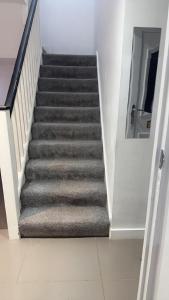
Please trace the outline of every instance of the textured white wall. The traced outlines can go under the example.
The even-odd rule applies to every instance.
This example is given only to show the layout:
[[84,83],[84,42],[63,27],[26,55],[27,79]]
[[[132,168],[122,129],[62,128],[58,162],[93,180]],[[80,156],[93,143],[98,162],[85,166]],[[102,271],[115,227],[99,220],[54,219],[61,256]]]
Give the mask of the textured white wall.
[[10,82],[13,71],[14,66],[15,62],[15,60],[13,59],[0,59],[0,105],[4,105],[6,98],[9,87]]
[[97,0],[97,15],[96,26],[97,30],[96,39],[96,46],[98,53],[100,79],[101,97],[102,112],[104,132],[108,194],[109,210],[113,229],[123,229],[130,228],[136,229],[144,227],[145,223],[149,179],[151,159],[152,143],[153,139],[141,140],[130,140],[125,138],[126,122],[128,99],[130,72],[132,51],[133,31],[134,26],[139,27],[161,27],[165,29],[166,22],[168,1],[164,0],[160,2],[157,0],[122,0],[118,1],[114,0]]
[[110,215],[112,214],[113,194],[114,173],[115,161],[115,146],[117,129],[118,109],[120,86],[121,63],[122,57],[123,28],[125,4],[125,0],[97,0],[97,12],[96,29],[97,27],[96,36],[96,46],[98,53],[100,79],[102,115],[103,119],[103,133],[105,145],[105,158],[107,177],[107,181],[109,208]]
[[40,0],[41,16],[41,24],[42,40],[42,44],[44,48],[48,53],[75,54],[95,54],[95,0]]
[[25,4],[14,3],[10,3],[3,1],[6,3],[0,3],[0,58],[16,58],[21,39],[21,38],[25,23],[27,14],[27,5]]
[[124,30],[123,55],[122,62],[122,72],[120,90],[117,137],[115,167],[115,184],[113,202],[112,228],[141,228],[145,226],[146,209],[147,205],[149,181],[151,161],[153,142],[153,130],[152,130],[151,138],[146,140],[141,139],[126,139],[125,136],[129,86],[132,51],[133,31],[133,27],[162,27],[162,37],[159,68],[157,79],[157,86],[154,107],[152,128],[154,128],[159,96],[159,89],[161,77],[161,58],[163,54],[164,42],[164,34],[166,25],[168,2],[167,0],[160,1],[156,0],[126,0],[126,4]]

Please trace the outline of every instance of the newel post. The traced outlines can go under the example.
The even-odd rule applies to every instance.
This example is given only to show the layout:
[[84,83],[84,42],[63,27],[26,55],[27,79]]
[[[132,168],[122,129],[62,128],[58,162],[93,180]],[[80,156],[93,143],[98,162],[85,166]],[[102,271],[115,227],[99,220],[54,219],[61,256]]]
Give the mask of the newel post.
[[18,239],[19,237],[18,223],[20,211],[20,208],[18,192],[18,175],[17,171],[16,158],[14,140],[12,125],[10,114],[10,110],[1,110],[0,113],[0,166],[2,179],[4,198],[6,213],[8,229],[9,239]]

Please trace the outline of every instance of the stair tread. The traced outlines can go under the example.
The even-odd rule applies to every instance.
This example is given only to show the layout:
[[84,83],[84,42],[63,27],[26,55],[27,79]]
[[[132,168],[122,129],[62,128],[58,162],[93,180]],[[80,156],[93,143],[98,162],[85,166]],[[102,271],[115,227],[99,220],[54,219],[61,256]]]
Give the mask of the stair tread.
[[70,195],[74,194],[74,197],[78,197],[78,195],[85,193],[89,193],[93,192],[93,191],[97,193],[101,192],[106,193],[104,181],[100,180],[59,180],[51,179],[49,180],[36,180],[29,182],[28,182],[24,185],[22,193],[23,192],[32,193],[36,193],[44,195],[49,195],[53,194],[56,195],[61,193]]
[[86,206],[44,206],[40,207],[36,207],[28,208],[23,209],[21,215],[19,223],[20,228],[21,236],[25,237],[29,236],[36,237],[66,237],[99,236],[108,236],[109,230],[109,221],[107,211],[107,209],[103,207],[93,206],[88,207]]
[[40,94],[45,95],[43,94],[52,95],[59,95],[74,96],[84,96],[82,97],[88,96],[95,95],[99,96],[99,93],[97,92],[73,92],[65,91],[61,92],[57,91],[39,91],[36,93]]
[[63,77],[59,78],[55,78],[51,77],[52,78],[48,77],[39,77],[39,80],[48,81],[59,81],[72,82],[70,81],[74,82],[72,81],[77,82],[96,82],[98,81],[97,78],[61,78]]
[[68,78],[54,78],[44,77],[40,77],[38,81],[38,90],[43,91],[57,91],[62,92],[66,91],[75,92],[97,92],[98,90],[98,80],[96,79],[91,78],[89,79],[84,79],[74,78],[76,79]]
[[65,110],[74,111],[80,111],[78,110],[83,111],[93,111],[97,110],[96,111],[100,110],[99,107],[94,107],[86,106],[82,107],[84,106],[78,107],[77,105],[76,107],[72,106],[58,106],[60,107],[49,105],[42,106],[38,105],[40,106],[35,106],[36,109],[47,109],[51,110],[49,109],[56,110],[63,110],[67,111]]
[[81,122],[77,123],[78,122],[51,122],[47,121],[49,122],[35,122],[34,121],[33,126],[41,126],[46,127],[44,126],[49,126],[64,127],[64,126],[69,127],[71,126],[76,127],[101,127],[101,126],[100,122],[83,122],[85,123]]
[[53,54],[43,54],[43,64],[46,65],[66,65],[75,66],[79,65],[88,66],[88,65],[92,66],[96,66],[96,56],[94,55],[71,55]]
[[44,94],[49,95],[62,95],[60,96],[64,95],[69,97],[72,96],[80,96],[82,97],[94,95],[99,96],[99,93],[97,92],[76,92],[62,91],[64,92],[56,91],[38,91],[37,94],[44,95]]
[[38,168],[39,166],[44,167],[53,167],[51,168],[59,167],[64,165],[76,167],[76,169],[79,165],[82,166],[87,166],[91,168],[94,166],[103,166],[103,160],[99,159],[85,159],[87,160],[81,159],[32,159],[27,162],[27,167],[33,167],[35,164]]
[[87,140],[85,139],[92,140],[101,140],[101,128],[100,123],[86,123],[77,122],[70,123],[69,121],[65,122],[59,122],[61,121],[55,122],[56,121],[50,122],[38,122],[36,121],[32,126],[32,139],[39,140],[39,139],[54,140],[54,139],[61,140],[65,139],[70,140],[74,140],[78,139]]
[[102,158],[103,153],[101,140],[70,140],[63,138],[65,139],[53,140],[32,140],[29,145],[29,157],[32,158],[61,158],[65,157],[74,158],[93,158],[98,159]]
[[78,69],[92,69],[97,70],[97,67],[95,66],[89,66],[91,65],[87,66],[89,65],[85,66],[79,65],[75,66],[77,65],[71,65],[73,66],[69,65],[52,65],[48,64],[50,65],[44,64],[46,65],[41,65],[41,68],[49,68],[53,69],[56,68],[60,69],[63,68],[67,69],[65,68],[69,69],[73,68]]
[[[100,111],[99,107],[73,107],[67,106],[69,107],[62,106],[64,107],[58,106],[60,107],[53,106],[55,107],[51,106],[39,106],[34,108],[37,110],[50,110],[54,111],[52,110],[59,111],[74,111],[72,112],[81,111],[83,112],[88,111]],[[72,123],[71,121],[70,123]]]
[[90,205],[106,206],[106,191],[104,181],[98,180],[67,180],[45,179],[43,180],[34,180],[26,183],[22,189],[21,198],[22,206],[25,207],[38,206],[51,204],[62,205],[74,205],[76,206],[81,205],[85,205],[92,206]]
[[30,146],[32,144],[37,145],[35,144],[40,145],[44,145],[42,144],[51,145],[62,145],[60,144],[67,145],[89,145],[87,146],[94,145],[100,145],[98,146],[102,145],[102,142],[101,141],[93,140],[75,140],[69,141],[71,140],[66,140],[62,139],[64,140],[33,140],[30,142]]
[[30,159],[26,165],[25,176],[28,181],[34,180],[51,179],[55,178],[60,179],[70,179],[77,180],[89,178],[92,179],[104,179],[104,167],[103,160],[88,159],[84,160],[76,159]]
[[46,65],[42,65],[40,68],[40,77],[62,78],[77,78],[82,79],[97,78],[97,68],[94,66],[64,66]]
[[36,95],[37,108],[39,106],[48,106],[65,107],[63,106],[72,107],[98,107],[99,105],[99,94],[96,92],[89,92],[91,93],[83,92],[56,92],[48,91],[50,92],[44,91],[38,91]]
[[52,172],[57,171],[64,172],[74,170],[94,170],[96,173],[98,169],[99,170],[104,171],[104,165],[102,160],[96,159],[88,159],[84,160],[76,159],[31,159],[27,162],[26,169],[27,172],[33,170],[35,172],[44,170]]
[[36,122],[63,122],[67,122],[71,123],[76,122],[81,122],[85,123],[86,122],[88,123],[95,122],[95,123],[100,121],[100,111],[98,107],[61,107],[43,106],[39,106],[34,108],[34,118]]

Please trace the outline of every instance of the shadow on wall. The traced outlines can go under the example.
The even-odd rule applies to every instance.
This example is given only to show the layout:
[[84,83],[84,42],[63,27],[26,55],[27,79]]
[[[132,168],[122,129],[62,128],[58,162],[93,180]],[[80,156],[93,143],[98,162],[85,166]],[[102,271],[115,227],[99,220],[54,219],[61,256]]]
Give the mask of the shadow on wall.
[[0,229],[6,229],[7,227],[6,215],[5,210],[4,200],[3,193],[2,182],[1,177],[1,173],[0,176]]

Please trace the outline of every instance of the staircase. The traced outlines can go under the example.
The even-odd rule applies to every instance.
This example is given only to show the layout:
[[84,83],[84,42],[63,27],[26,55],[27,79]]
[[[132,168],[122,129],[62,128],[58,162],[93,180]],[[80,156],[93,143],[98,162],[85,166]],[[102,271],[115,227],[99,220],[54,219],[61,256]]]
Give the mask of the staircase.
[[97,75],[96,60],[96,56],[83,56],[53,55],[43,54],[43,65],[41,66],[36,103],[34,114],[34,122],[32,126],[32,139],[29,146],[29,159],[26,166],[25,175],[25,182],[21,194],[21,215],[19,223],[20,233],[21,237],[75,237],[98,236],[108,236],[109,230],[109,223],[106,205],[107,199],[104,178],[104,171],[101,136],[101,132]]

